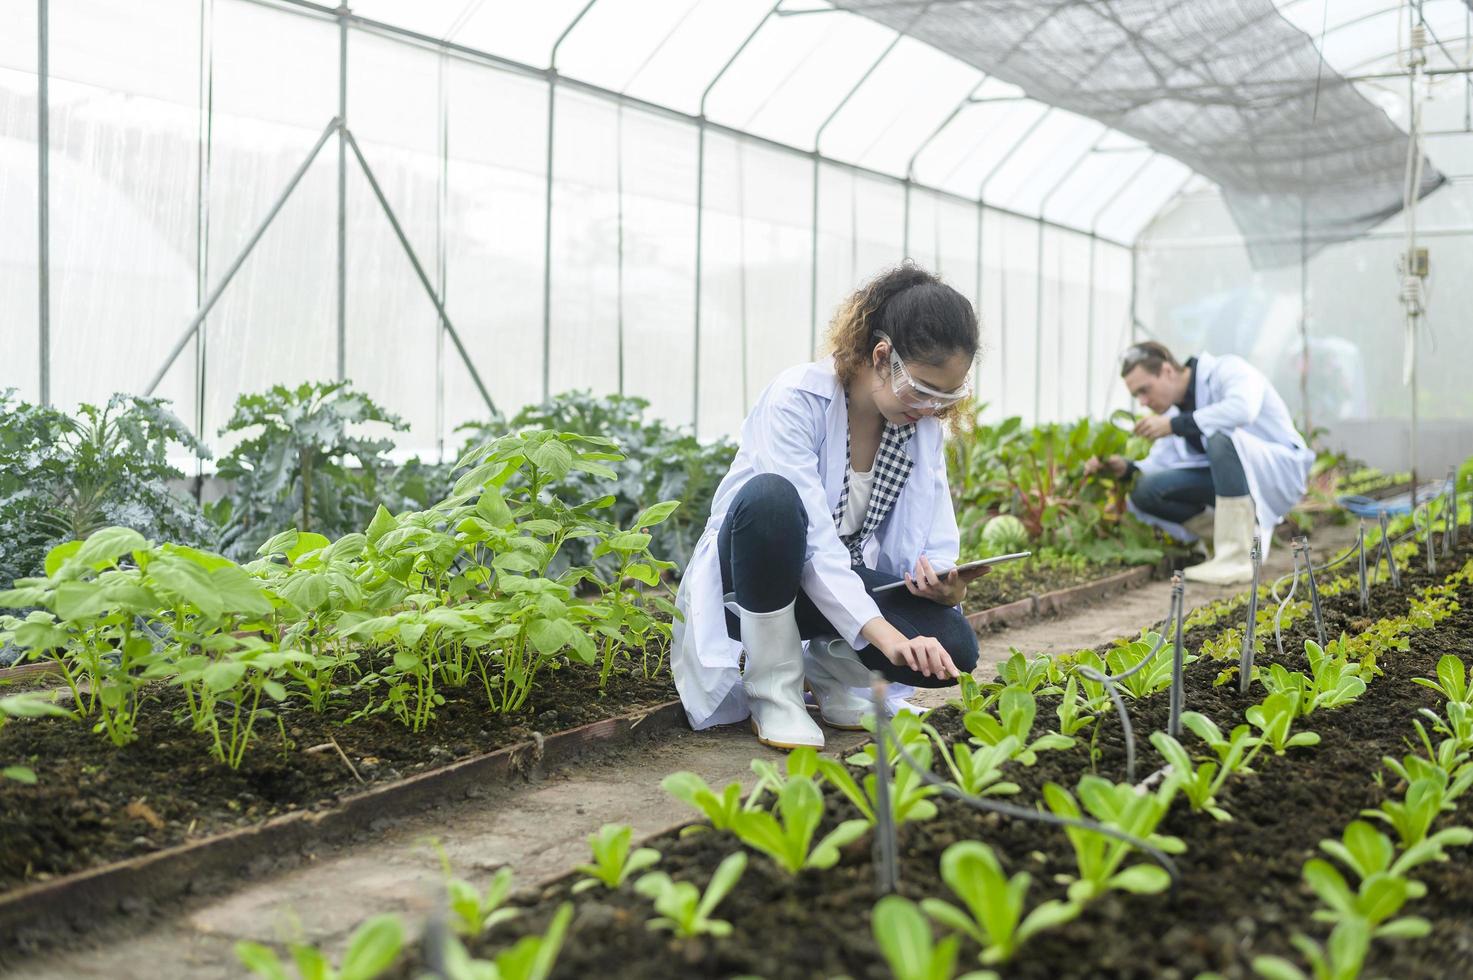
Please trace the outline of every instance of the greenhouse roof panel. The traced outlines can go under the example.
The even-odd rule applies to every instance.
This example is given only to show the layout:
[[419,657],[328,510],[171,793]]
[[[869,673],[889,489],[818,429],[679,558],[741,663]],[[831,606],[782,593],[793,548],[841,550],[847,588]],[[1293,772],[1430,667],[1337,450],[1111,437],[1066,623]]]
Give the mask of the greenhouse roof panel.
[[[1040,5],[998,0],[916,4],[915,0],[837,0],[837,5],[906,32],[986,72],[1022,87],[1033,98],[1088,116],[1146,142],[1218,182],[1259,266],[1300,260],[1298,244],[1285,248],[1268,240],[1278,235],[1298,236],[1302,217],[1322,242],[1352,238],[1401,209],[1405,136],[1382,111],[1322,59],[1314,39],[1267,0],[1222,0],[1188,3],[1094,0]],[[1429,193],[1444,180],[1435,167],[1427,164],[1419,194]],[[1373,9],[1370,20],[1396,22]],[[1351,14],[1337,33],[1357,19]]]

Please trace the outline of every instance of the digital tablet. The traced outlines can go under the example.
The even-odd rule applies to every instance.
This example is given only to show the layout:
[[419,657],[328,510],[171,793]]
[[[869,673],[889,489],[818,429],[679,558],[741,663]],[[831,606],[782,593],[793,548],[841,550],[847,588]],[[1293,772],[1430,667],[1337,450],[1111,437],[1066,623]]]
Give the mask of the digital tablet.
[[[983,559],[956,566],[956,571],[963,571],[1031,556],[1031,550]],[[900,581],[876,587],[870,591],[876,593],[904,587],[906,582],[902,578]],[[943,578],[949,574],[950,570],[944,573],[937,573]]]

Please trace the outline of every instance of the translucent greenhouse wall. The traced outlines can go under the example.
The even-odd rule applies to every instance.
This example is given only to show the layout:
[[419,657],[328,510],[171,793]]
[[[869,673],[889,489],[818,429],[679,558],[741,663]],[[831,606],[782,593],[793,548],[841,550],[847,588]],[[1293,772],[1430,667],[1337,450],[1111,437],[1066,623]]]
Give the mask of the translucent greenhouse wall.
[[[909,255],[975,299],[985,327],[977,384],[990,416],[1063,421],[1120,400],[1108,365],[1128,339],[1132,253],[1118,243],[728,130],[680,114],[559,84],[548,138],[548,79],[396,36],[354,28],[347,31],[347,122],[497,407],[506,412],[572,387],[647,397],[657,415],[710,436],[734,433],[748,407],[777,370],[810,357],[833,309],[856,284]],[[49,401],[64,407],[146,389],[184,329],[339,110],[339,26],[333,19],[247,0],[91,0],[49,6],[49,329],[44,340]],[[346,162],[346,294],[340,338],[337,286],[337,138],[330,138],[223,296],[156,389],[210,443],[240,394],[275,384],[347,377],[409,423],[399,449],[431,456],[458,446],[454,428],[489,411],[351,153]],[[0,383],[35,401],[42,392],[39,278],[37,3],[0,0]],[[1114,193],[1086,213],[1131,204]],[[544,251],[551,260],[550,301],[544,309]],[[546,174],[550,142],[553,162],[550,225]]]
[[[1397,263],[1405,251],[1405,218],[1399,215],[1355,242],[1328,245],[1301,265],[1254,271],[1243,243],[1216,193],[1204,191],[1186,195],[1154,221],[1137,243],[1137,310],[1139,335],[1159,338],[1180,352],[1238,353],[1266,370],[1300,421],[1326,430],[1328,443],[1382,468],[1400,470],[1410,466],[1411,387],[1403,380],[1406,322]],[[1451,181],[1421,202],[1417,212],[1418,242],[1429,251],[1427,316],[1417,337],[1418,471],[1432,477],[1473,453],[1473,275],[1473,133],[1463,131],[1464,96],[1456,92],[1428,142],[1428,150]]]

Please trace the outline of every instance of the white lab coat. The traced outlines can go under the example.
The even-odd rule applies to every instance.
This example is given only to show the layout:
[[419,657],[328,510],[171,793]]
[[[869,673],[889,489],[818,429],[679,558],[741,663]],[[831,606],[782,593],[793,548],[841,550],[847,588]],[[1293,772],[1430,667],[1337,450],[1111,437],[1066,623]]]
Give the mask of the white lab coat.
[[[1204,440],[1219,432],[1229,433],[1242,463],[1253,500],[1266,558],[1272,530],[1302,497],[1315,456],[1295,426],[1283,400],[1259,370],[1237,355],[1216,357],[1205,352],[1198,355],[1194,381],[1196,397],[1194,416]],[[1201,468],[1209,466],[1207,455],[1194,451],[1183,437],[1172,435],[1156,440],[1146,458],[1137,464],[1143,474],[1169,469]],[[1130,510],[1143,520],[1161,528],[1182,541],[1194,541],[1197,537],[1180,525],[1140,511],[1131,502]],[[1179,413],[1174,405],[1167,413],[1168,418]]]
[[[799,492],[809,520],[801,587],[844,639],[858,649],[868,643],[859,636],[862,626],[881,613],[851,565],[849,552],[839,539],[832,514],[837,507],[847,467],[848,426],[847,405],[831,359],[788,368],[766,388],[742,425],[739,451],[714,496],[711,515],[686,567],[676,601],[685,621],[675,622],[670,669],[693,729],[741,721],[749,715],[739,671],[740,643],[728,636],[717,546],[718,532],[739,490],[755,475],[772,472],[787,478]],[[911,570],[923,553],[940,572],[956,565],[959,541],[942,448],[942,424],[934,418],[922,418],[906,448],[915,464],[891,511],[863,547],[867,566],[899,576]]]

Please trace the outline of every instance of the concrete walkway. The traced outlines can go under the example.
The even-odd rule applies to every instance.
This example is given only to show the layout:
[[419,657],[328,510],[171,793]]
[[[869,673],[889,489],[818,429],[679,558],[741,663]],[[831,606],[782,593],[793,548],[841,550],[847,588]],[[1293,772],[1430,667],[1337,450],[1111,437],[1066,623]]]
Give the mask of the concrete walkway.
[[[443,894],[439,858],[429,841],[439,841],[457,875],[482,885],[494,869],[510,864],[520,886],[534,886],[564,873],[587,857],[586,837],[607,821],[632,824],[639,838],[687,821],[691,815],[659,789],[659,781],[671,771],[692,770],[716,786],[735,780],[751,785],[750,761],[758,755],[781,756],[755,742],[744,726],[699,733],[681,732],[576,763],[528,783],[492,788],[484,799],[450,803],[411,819],[375,829],[356,844],[309,856],[294,870],[243,882],[237,890],[157,918],[126,918],[67,950],[24,963],[13,975],[25,977],[137,980],[240,977],[232,946],[241,938],[270,943],[303,938],[337,951],[359,921],[378,912],[400,913],[415,931]],[[978,677],[990,678],[1013,646],[1028,652],[1068,652],[1138,631],[1145,624],[1164,618],[1169,604],[1170,583],[1159,581],[1058,617],[984,635]],[[1353,529],[1335,528],[1318,533],[1315,553],[1321,561],[1355,538]],[[1187,587],[1188,608],[1237,593],[1237,588]],[[828,731],[830,753],[845,754],[863,740],[860,733]],[[1267,567],[1275,576],[1291,569],[1289,548],[1276,548]],[[922,692],[915,700],[930,707],[954,696],[954,689]]]

